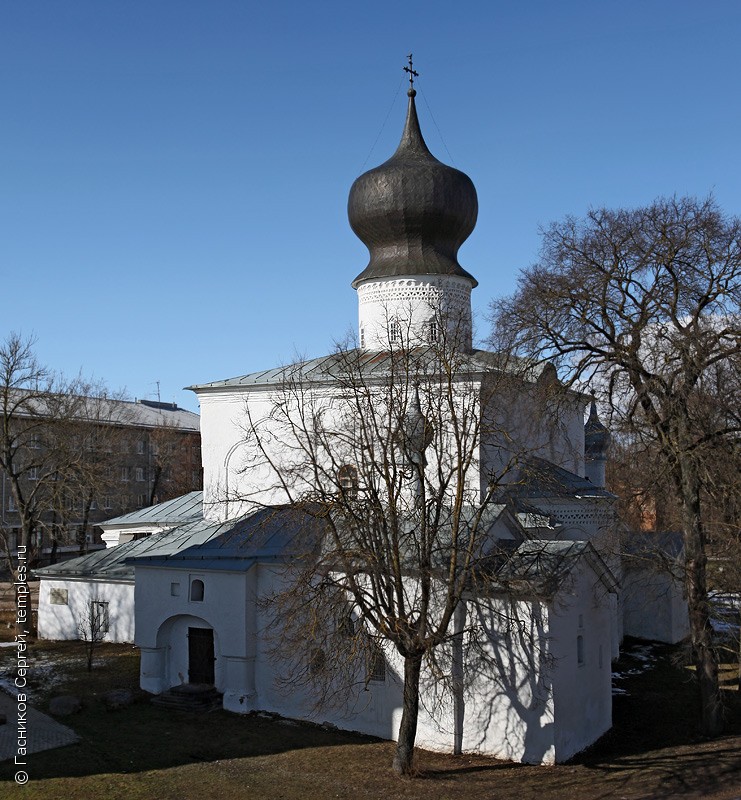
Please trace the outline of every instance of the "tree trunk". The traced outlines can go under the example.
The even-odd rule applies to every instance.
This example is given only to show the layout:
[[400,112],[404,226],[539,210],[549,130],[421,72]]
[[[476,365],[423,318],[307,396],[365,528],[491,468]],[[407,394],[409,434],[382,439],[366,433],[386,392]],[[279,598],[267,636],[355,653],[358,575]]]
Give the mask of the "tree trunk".
[[81,555],[86,554],[89,550],[87,542],[87,532],[89,524],[89,516],[93,498],[92,491],[85,496],[82,508],[83,514],[81,524],[78,526],[77,539],[78,548]]
[[701,702],[701,732],[707,736],[719,736],[723,729],[723,715],[722,700],[719,683],[717,654],[714,650],[707,589],[705,539],[701,515],[700,484],[695,465],[689,455],[681,459],[681,488],[683,528],[686,562],[686,584],[691,638]]
[[404,676],[403,709],[396,750],[392,765],[395,772],[401,775],[411,775],[413,766],[413,757],[418,718],[419,704],[419,687],[422,659],[422,654],[415,654],[410,656],[405,656],[404,665]]

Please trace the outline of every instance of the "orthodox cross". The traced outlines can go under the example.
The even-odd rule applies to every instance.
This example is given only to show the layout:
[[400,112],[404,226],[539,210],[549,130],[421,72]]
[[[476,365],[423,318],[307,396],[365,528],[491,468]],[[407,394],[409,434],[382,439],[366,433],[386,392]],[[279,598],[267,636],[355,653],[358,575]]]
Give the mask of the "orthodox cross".
[[414,78],[419,76],[419,73],[413,69],[412,53],[411,52],[408,56],[409,67],[408,65],[403,68],[405,72],[409,73],[410,90],[414,88]]

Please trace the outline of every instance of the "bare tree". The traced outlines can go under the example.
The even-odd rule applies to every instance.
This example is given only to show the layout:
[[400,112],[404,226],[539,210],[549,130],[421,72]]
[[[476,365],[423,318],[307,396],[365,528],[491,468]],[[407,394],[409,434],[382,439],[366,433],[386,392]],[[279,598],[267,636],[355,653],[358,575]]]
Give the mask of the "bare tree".
[[164,422],[150,431],[149,442],[151,459],[150,464],[150,481],[149,504],[158,503],[201,488],[200,467],[200,450],[190,435],[175,425]]
[[95,653],[100,643],[104,640],[109,628],[109,614],[108,603],[95,600],[89,600],[81,617],[78,621],[78,629],[79,637],[85,644],[87,671],[92,672]]
[[[269,397],[246,402],[245,453],[239,496],[230,499],[261,506],[287,502],[322,524],[322,540],[294,558],[288,584],[266,605],[274,611],[278,654],[292,665],[288,681],[311,684],[323,700],[344,686],[365,682],[382,666],[384,653],[395,651],[403,662],[403,709],[393,767],[400,774],[410,774],[418,720],[421,680],[447,679],[454,691],[461,675],[450,669],[451,654],[465,636],[475,641],[484,629],[475,614],[461,615],[465,600],[488,596],[491,575],[503,552],[489,536],[493,509],[505,483],[513,480],[526,455],[552,445],[553,428],[544,433],[542,408],[561,402],[581,419],[582,401],[555,393],[551,381],[526,382],[513,365],[490,353],[471,353],[459,347],[454,328],[441,319],[435,343],[405,348],[403,331],[391,329],[386,353],[343,347],[319,364],[301,363],[285,369],[281,384]],[[507,603],[498,605],[500,616],[506,616]]]
[[130,404],[123,402],[123,393],[113,393],[103,384],[84,381],[79,378],[67,388],[74,396],[73,412],[62,418],[48,418],[45,429],[54,440],[54,454],[58,467],[47,501],[50,513],[46,521],[48,529],[52,530],[53,541],[74,542],[81,554],[87,550],[87,535],[91,525],[91,513],[104,497],[117,489],[116,467],[120,465],[120,451],[127,436],[126,426],[131,424],[134,418]]
[[50,420],[61,423],[72,418],[77,412],[78,394],[73,383],[66,383],[40,365],[33,351],[33,340],[12,332],[0,347],[0,466],[20,523],[20,533],[17,544],[18,552],[24,556],[22,566],[14,561],[8,532],[3,525],[3,543],[8,567],[16,589],[16,608],[20,611],[28,594],[27,567],[32,565],[34,548],[61,473],[66,470],[65,448],[59,448],[60,429],[49,425]]
[[724,216],[712,199],[673,198],[633,210],[593,210],[582,220],[569,218],[544,230],[541,260],[521,274],[517,293],[494,309],[497,337],[505,340],[514,352],[536,361],[554,361],[567,383],[580,386],[588,382],[611,405],[615,419],[653,444],[679,501],[686,556],[686,581],[692,640],[702,706],[702,730],[709,735],[719,734],[723,725],[717,663],[710,624],[706,576],[706,511],[703,492],[708,488],[704,468],[714,448],[739,432],[738,420],[728,413],[739,396],[725,397],[725,413],[708,413],[706,388],[717,367],[729,373],[728,385],[738,386],[737,364],[741,347],[741,222]]
[[[5,490],[1,539],[7,567],[20,597],[27,594],[27,569],[34,565],[45,539],[51,539],[51,557],[53,561],[59,545],[76,543],[81,553],[85,550],[92,508],[114,485],[114,465],[118,463],[116,454],[131,412],[119,395],[112,395],[101,383],[90,383],[78,376],[68,381],[42,367],[36,359],[33,340],[12,332],[0,346],[0,469]],[[16,562],[14,545],[24,560]],[[17,537],[12,535],[14,528],[20,530]]]

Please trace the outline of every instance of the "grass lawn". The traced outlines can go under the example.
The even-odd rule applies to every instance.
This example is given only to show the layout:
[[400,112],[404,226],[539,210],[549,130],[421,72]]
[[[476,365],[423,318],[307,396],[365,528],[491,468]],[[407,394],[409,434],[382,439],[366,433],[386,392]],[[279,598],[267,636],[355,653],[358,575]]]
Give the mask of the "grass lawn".
[[[729,728],[726,736],[706,743],[695,734],[693,678],[690,670],[672,664],[672,648],[630,648],[615,669],[622,677],[615,682],[626,693],[615,696],[613,729],[596,745],[567,764],[554,767],[530,767],[471,756],[453,757],[419,751],[417,780],[400,780],[390,772],[393,744],[355,735],[255,716],[241,717],[221,711],[199,716],[157,708],[139,691],[134,705],[118,711],[106,711],[99,696],[108,689],[138,686],[138,652],[127,645],[104,645],[98,652],[99,664],[90,675],[84,670],[84,655],[80,643],[41,643],[34,644],[31,655],[43,680],[34,691],[35,704],[43,711],[51,695],[72,693],[83,697],[83,711],[65,720],[83,738],[79,744],[28,756],[29,784],[20,788],[13,783],[14,768],[8,761],[0,765],[0,798],[30,798],[34,800],[127,799],[187,800],[248,798],[293,800],[317,798],[423,798],[427,800],[507,800],[581,800],[603,798],[708,798],[714,800],[741,798],[741,711],[738,692],[729,688]],[[9,664],[12,651],[0,650],[0,659]],[[51,674],[58,680],[51,688],[47,684]]]

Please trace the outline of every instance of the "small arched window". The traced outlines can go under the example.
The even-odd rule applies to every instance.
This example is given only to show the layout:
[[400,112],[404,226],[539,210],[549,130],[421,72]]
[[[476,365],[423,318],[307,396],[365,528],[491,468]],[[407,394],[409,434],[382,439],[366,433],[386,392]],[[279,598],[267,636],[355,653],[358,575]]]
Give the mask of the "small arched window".
[[356,499],[358,494],[358,473],[356,468],[352,465],[343,465],[338,471],[337,477],[341,493],[345,497],[352,500]]
[[204,593],[205,589],[203,580],[199,579],[193,579],[191,583],[190,590],[190,600],[193,601],[200,602],[204,600]]
[[433,320],[429,322],[428,334],[429,342],[433,343],[437,342],[438,338],[438,324],[437,320]]

